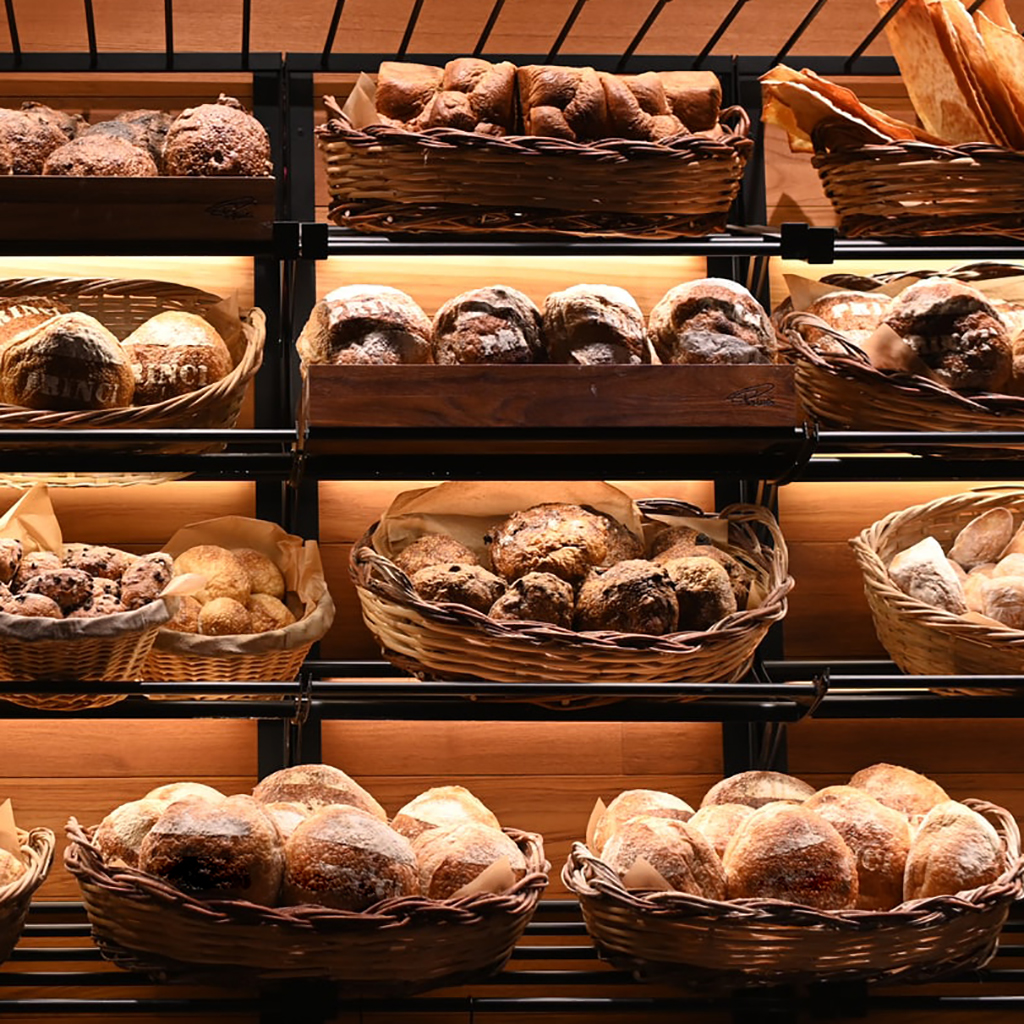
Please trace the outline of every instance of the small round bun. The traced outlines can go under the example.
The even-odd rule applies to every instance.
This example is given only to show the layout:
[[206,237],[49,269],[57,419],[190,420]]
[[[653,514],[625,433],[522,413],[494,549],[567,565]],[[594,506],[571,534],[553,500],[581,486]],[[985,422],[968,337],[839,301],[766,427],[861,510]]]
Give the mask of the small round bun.
[[62,145],[50,153],[43,166],[42,174],[54,176],[93,177],[156,177],[159,169],[149,153],[116,134],[88,132]]
[[214,803],[226,799],[225,795],[215,788],[208,785],[191,781],[181,781],[164,784],[153,789],[145,795],[144,799],[153,800],[169,803],[184,799],[200,798]]
[[674,586],[679,607],[679,628],[685,630],[705,630],[737,610],[737,602],[730,578],[723,566],[713,558],[698,555],[665,560],[661,563],[671,579]]
[[673,582],[665,569],[653,562],[637,559],[619,562],[600,573],[594,573],[585,580],[578,593],[574,622],[576,629],[586,631],[613,631],[659,635],[675,632],[679,625],[679,608]]
[[202,606],[192,595],[184,595],[179,598],[178,610],[175,615],[162,627],[184,633],[197,634],[199,630],[199,616]]
[[0,583],[9,584],[14,580],[23,555],[23,544],[20,539],[4,537],[0,539]]
[[296,802],[314,809],[337,804],[349,804],[367,812],[385,822],[388,816],[382,806],[362,787],[341,770],[326,764],[305,764],[282,769],[268,776],[258,783],[253,792],[253,797],[264,803],[285,802]]
[[424,534],[416,539],[395,556],[394,564],[410,577],[421,569],[440,564],[454,564],[471,565],[480,563],[477,555],[468,547],[447,534]]
[[250,619],[252,633],[260,633],[283,628],[295,622],[296,618],[288,608],[277,598],[265,593],[254,593],[250,595],[246,606]]
[[351,911],[361,911],[382,900],[419,894],[418,866],[409,841],[379,819],[352,806],[329,806],[321,809],[297,825],[285,844],[285,869],[281,902],[287,905],[318,904]]
[[121,578],[121,602],[129,609],[139,608],[157,599],[164,589],[171,581],[173,573],[173,562],[171,556],[165,552],[155,552],[140,557],[126,568]]
[[[503,857],[507,859],[515,881],[521,880],[526,874],[525,856],[512,840],[499,829],[483,823],[472,821],[430,829],[420,834],[411,845],[418,865],[420,893],[430,899],[447,899],[478,877],[485,870]],[[488,891],[504,891],[497,887]]]
[[186,109],[170,124],[164,147],[164,162],[166,173],[173,176],[266,176],[272,172],[269,136],[260,122],[245,111],[237,100],[222,95],[217,102]]
[[595,824],[593,838],[596,853],[600,856],[605,844],[625,822],[641,815],[670,818],[687,822],[694,814],[693,808],[683,800],[667,792],[645,789],[633,789],[621,792],[608,804],[604,812]]
[[713,847],[720,858],[724,856],[725,850],[732,837],[739,829],[748,817],[754,813],[754,808],[743,804],[726,803],[722,804],[710,804],[699,809],[689,821],[690,826],[700,831]]
[[0,610],[9,614],[17,615],[34,618],[63,618],[63,614],[59,605],[50,597],[35,593],[18,593],[0,598]]
[[94,833],[93,841],[100,850],[105,863],[120,862],[130,867],[137,867],[142,844],[152,827],[169,805],[161,799],[142,798],[121,805],[109,813],[101,822]]
[[228,597],[218,597],[210,600],[200,608],[198,616],[198,630],[200,634],[208,636],[223,636],[249,634],[253,632],[251,617],[245,605]]
[[467,789],[457,785],[430,788],[412,799],[397,812],[391,823],[391,827],[411,841],[415,839],[422,833],[431,829],[469,822],[475,822],[500,830],[500,824],[493,812]]
[[567,629],[572,628],[574,612],[574,594],[570,584],[550,573],[532,572],[514,580],[488,611],[489,617],[502,621],[532,621],[549,622]]
[[485,614],[505,591],[504,581],[479,565],[444,564],[431,565],[416,572],[410,580],[420,597],[427,601],[460,603]]
[[283,601],[286,593],[286,583],[283,574],[273,560],[263,553],[250,548],[237,548],[231,550],[242,566],[248,577],[251,593],[269,595]]
[[812,786],[795,777],[774,771],[754,770],[736,774],[721,780],[709,789],[702,800],[701,807],[724,803],[736,803],[758,808],[773,802],[802,803],[816,791]]
[[206,576],[207,584],[195,595],[202,605],[216,597],[228,597],[244,606],[250,593],[249,577],[242,564],[231,551],[218,545],[202,544],[185,550],[174,559],[173,568],[174,575],[196,573]]
[[925,776],[905,767],[884,763],[879,763],[863,769],[854,774],[849,781],[850,786],[867,792],[884,805],[900,812],[912,820],[919,819],[938,804],[951,799],[942,787]]

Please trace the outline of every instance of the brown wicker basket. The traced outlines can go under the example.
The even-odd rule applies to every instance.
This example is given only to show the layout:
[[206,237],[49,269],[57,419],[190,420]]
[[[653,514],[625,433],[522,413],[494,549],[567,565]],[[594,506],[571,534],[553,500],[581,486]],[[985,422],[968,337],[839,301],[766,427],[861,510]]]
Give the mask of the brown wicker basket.
[[981,966],[992,958],[1011,903],[1021,895],[1024,870],[1018,826],[1007,810],[986,802],[968,799],[963,802],[994,819],[1004,843],[1005,869],[995,882],[971,891],[907,902],[890,911],[822,911],[782,901],[763,899],[712,900],[677,892],[627,891],[616,874],[581,843],[575,843],[561,874],[565,886],[579,898],[586,926],[603,956],[642,979],[667,980],[716,990],[845,979],[896,982],[925,981]]
[[[68,694],[5,693],[2,698],[28,708],[72,712],[109,706],[125,698],[123,694],[92,694],[80,691],[80,685],[92,681],[120,682],[141,679],[147,654],[161,626],[176,613],[178,598],[167,598],[154,601],[136,610],[93,618],[42,620],[0,612],[0,680],[9,682],[48,681],[67,681],[75,686]],[[47,636],[39,638],[40,623],[45,621]]]
[[[350,567],[365,621],[389,662],[422,678],[475,679],[502,682],[537,682],[538,694],[531,702],[556,707],[595,706],[618,698],[569,698],[557,695],[557,683],[604,681],[647,683],[737,681],[748,672],[757,646],[771,625],[786,614],[786,595],[794,583],[788,572],[788,549],[776,522],[766,508],[750,505],[730,505],[717,515],[704,513],[681,501],[654,499],[637,502],[642,513],[699,516],[729,523],[730,545],[727,549],[752,570],[764,597],[759,607],[737,611],[707,630],[655,636],[612,632],[578,632],[549,624],[494,620],[461,604],[424,602],[416,593],[404,572],[372,549],[373,527],[353,546]],[[772,540],[770,546],[759,541],[755,527],[763,527]],[[553,692],[547,694],[541,684],[549,684]]]
[[346,995],[399,995],[475,980],[500,971],[530,920],[548,881],[541,836],[506,828],[527,859],[527,875],[503,894],[481,894],[447,900],[404,897],[385,900],[360,913],[309,905],[269,908],[241,901],[200,901],[147,874],[130,868],[107,868],[91,839],[93,829],[83,830],[73,817],[68,821],[65,865],[79,883],[94,938],[104,955],[124,968],[143,970],[164,980],[229,982],[295,978],[324,978],[344,983]]
[[330,219],[340,226],[371,233],[510,231],[645,238],[699,236],[723,229],[752,147],[749,118],[740,106],[722,111],[723,136],[684,135],[660,143],[610,139],[585,144],[538,136],[496,137],[454,129],[436,128],[419,133],[382,125],[354,129],[332,97],[324,97],[331,119],[315,131],[325,160],[331,200]]
[[15,881],[5,886],[0,886],[0,965],[9,957],[21,934],[33,894],[46,879],[53,860],[55,837],[51,830],[44,828],[36,828],[28,832],[18,829],[18,837],[27,871]]
[[817,151],[811,160],[838,217],[840,233],[848,237],[885,236],[915,237],[941,235],[997,235],[1024,239],[1024,154],[982,142],[945,147],[914,141]]
[[[1009,508],[1016,516],[1024,512],[1024,488],[994,488],[945,497],[889,514],[849,541],[863,574],[865,592],[879,640],[902,672],[923,675],[1024,675],[1024,632],[992,623],[983,624],[929,605],[902,592],[890,579],[887,568],[896,553],[931,535],[947,550],[961,528],[988,509],[1001,506]],[[942,692],[979,693],[1003,693],[999,689],[951,688]]]

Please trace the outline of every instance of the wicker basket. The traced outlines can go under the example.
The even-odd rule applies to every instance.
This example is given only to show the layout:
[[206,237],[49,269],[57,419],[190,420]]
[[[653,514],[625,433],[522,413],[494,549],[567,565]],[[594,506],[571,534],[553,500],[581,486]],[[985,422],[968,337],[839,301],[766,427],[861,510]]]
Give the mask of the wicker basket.
[[811,160],[838,217],[840,232],[847,237],[985,235],[1024,238],[1024,154],[982,142],[945,147],[914,141],[817,151]]
[[[931,535],[947,550],[961,527],[992,507],[1005,506],[1018,516],[1024,512],[1024,489],[998,488],[945,497],[887,515],[849,541],[864,576],[865,593],[879,640],[902,671],[921,675],[1024,675],[1024,632],[993,623],[983,624],[924,603],[902,592],[890,579],[887,568],[896,553]],[[943,692],[1001,694],[1004,690],[954,688]]]
[[700,236],[723,229],[752,147],[749,119],[742,107],[729,107],[720,115],[727,131],[719,138],[687,134],[661,143],[610,139],[585,144],[538,136],[497,137],[454,129],[434,128],[421,133],[380,125],[355,130],[331,96],[324,99],[332,118],[316,132],[325,161],[331,198],[330,219],[341,226],[368,233],[444,232],[489,233],[503,231],[646,238]]
[[[764,597],[759,607],[737,611],[705,631],[656,636],[610,632],[578,632],[549,624],[494,620],[461,604],[428,602],[419,598],[405,574],[386,558],[372,550],[372,529],[353,547],[350,568],[366,624],[380,644],[385,657],[400,668],[424,678],[477,679],[501,682],[538,682],[538,696],[530,702],[560,707],[594,706],[617,698],[570,698],[545,694],[539,684],[578,683],[605,681],[647,683],[737,681],[748,672],[756,648],[770,626],[786,613],[786,596],[794,581],[788,574],[788,550],[777,524],[767,509],[751,505],[731,505],[715,516],[678,501],[656,499],[638,502],[641,512],[650,514],[700,516],[729,523],[731,545],[726,549],[752,569]],[[761,546],[755,528],[761,526],[770,534],[771,546]]]
[[994,819],[1004,843],[1005,869],[997,881],[969,892],[910,901],[890,911],[822,911],[782,901],[763,899],[712,900],[677,892],[627,891],[614,871],[576,842],[562,871],[562,881],[580,900],[586,927],[603,956],[644,980],[666,980],[719,990],[828,980],[925,981],[982,966],[992,958],[1011,903],[1021,895],[1024,871],[1018,826],[1008,811],[983,801],[965,800],[968,805]]
[[289,978],[324,978],[344,983],[346,995],[400,995],[479,979],[500,971],[524,931],[547,884],[548,865],[539,835],[505,829],[525,854],[528,874],[504,894],[478,894],[448,901],[406,897],[388,899],[361,913],[310,905],[268,908],[241,901],[200,901],[181,892],[161,880],[131,868],[107,869],[91,839],[92,829],[83,830],[72,817],[67,826],[66,867],[78,881],[95,940],[105,956],[124,968],[142,970],[163,980],[211,981],[217,984]]
[[[0,447],[15,448],[17,429],[117,429],[232,428],[238,417],[246,389],[261,364],[265,335],[265,317],[260,309],[252,309],[240,324],[245,347],[232,371],[220,380],[183,395],[146,406],[130,406],[112,409],[55,412],[0,404],[0,430],[12,431],[0,440]],[[160,281],[58,278],[0,280],[0,298],[30,295],[50,297],[98,319],[121,340],[154,315],[171,309],[204,315],[221,301],[217,296],[186,286]],[[47,474],[48,481],[76,485],[147,482],[171,478],[168,474],[66,474]],[[217,450],[223,445],[179,444],[145,447],[145,452],[184,453]],[[31,474],[2,474],[0,481],[20,487],[39,478]],[[85,436],[74,448],[103,448],[89,442]]]
[[[0,680],[7,682],[48,681],[67,681],[76,685],[93,681],[121,682],[141,679],[147,654],[161,626],[176,613],[178,598],[167,598],[151,602],[136,610],[101,617],[56,620],[31,618],[0,612]],[[3,699],[29,708],[72,712],[109,706],[125,698],[123,694],[91,694],[77,690],[65,694],[3,693]],[[39,637],[40,625],[44,621],[46,637]]]
[[55,840],[53,832],[45,828],[37,828],[27,832],[18,829],[18,837],[27,871],[15,881],[5,886],[0,886],[0,963],[4,962],[10,955],[21,934],[33,894],[45,880],[52,864]]

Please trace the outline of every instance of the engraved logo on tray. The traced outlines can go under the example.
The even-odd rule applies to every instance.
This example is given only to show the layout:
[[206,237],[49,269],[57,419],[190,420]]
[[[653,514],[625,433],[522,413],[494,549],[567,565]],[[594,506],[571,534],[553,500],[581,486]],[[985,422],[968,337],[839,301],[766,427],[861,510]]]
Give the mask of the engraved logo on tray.
[[230,220],[247,219],[252,217],[252,208],[256,206],[256,199],[250,195],[232,199],[222,200],[207,207],[207,212],[213,216],[219,217]]
[[775,389],[775,384],[769,382],[739,389],[726,396],[728,401],[734,405],[753,406],[772,406],[776,404],[773,394]]

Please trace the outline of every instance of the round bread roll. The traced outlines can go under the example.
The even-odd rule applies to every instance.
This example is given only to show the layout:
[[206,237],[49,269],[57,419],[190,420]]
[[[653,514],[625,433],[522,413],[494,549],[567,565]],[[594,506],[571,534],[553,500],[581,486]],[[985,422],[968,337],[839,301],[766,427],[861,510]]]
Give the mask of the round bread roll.
[[605,520],[579,505],[564,503],[543,503],[514,513],[496,526],[485,537],[495,572],[510,582],[530,572],[548,572],[576,586],[584,579],[593,567],[605,563],[608,549],[608,530]]
[[184,595],[179,598],[178,608],[175,615],[162,627],[184,633],[199,634],[199,614],[202,606],[192,595]]
[[16,881],[25,874],[27,869],[23,861],[12,853],[4,849],[0,849],[0,890]]
[[258,802],[245,795],[236,795],[217,802],[196,798],[180,800],[168,805],[143,841],[139,857],[139,869],[163,879],[182,891],[200,899],[237,899],[267,906],[276,904],[284,867],[283,841],[277,827]]
[[699,809],[689,821],[690,826],[703,834],[720,858],[724,856],[725,850],[732,837],[739,829],[748,817],[754,813],[754,808],[740,804],[725,803],[723,804],[710,804]]
[[910,900],[957,893],[989,884],[999,878],[1006,866],[1001,839],[992,824],[980,814],[963,804],[950,800],[938,804],[929,810],[910,846],[904,877],[903,898]]
[[688,526],[670,526],[666,524],[656,524],[650,543],[651,554],[653,559],[663,552],[680,544],[691,546],[712,546],[713,542],[707,534]]
[[478,564],[479,560],[474,551],[447,534],[424,534],[416,539],[395,556],[393,563],[410,577],[423,568],[444,563],[451,564],[471,565]]
[[809,797],[803,806],[818,813],[835,827],[856,859],[858,880],[857,908],[869,910],[890,910],[902,901],[904,871],[911,840],[911,828],[905,816],[881,803],[865,791],[849,786],[825,787]]
[[661,563],[673,582],[679,607],[679,628],[686,630],[705,630],[726,616],[734,613],[737,609],[736,597],[728,574],[721,564],[714,559],[703,556],[692,556],[681,558],[668,559]]
[[856,907],[858,898],[857,861],[836,828],[820,815],[801,806],[785,803],[771,803],[758,808],[740,827],[727,846],[723,859],[730,899],[757,898],[784,900],[823,910],[840,910]]
[[[503,857],[507,860],[515,881],[521,880],[526,875],[526,862],[523,854],[514,841],[497,828],[474,820],[430,829],[421,833],[411,844],[418,865],[420,893],[430,899],[447,899],[478,877],[484,871]],[[501,892],[503,888],[495,886],[482,891]]]
[[710,278],[679,284],[669,291],[650,312],[649,334],[662,363],[773,363],[776,357],[777,345],[774,329],[764,309],[743,286],[725,279]]
[[487,616],[500,621],[532,621],[549,622],[571,630],[574,613],[574,599],[572,585],[550,573],[528,573],[512,582],[504,593],[492,604]]
[[979,565],[998,561],[1013,536],[1013,514],[1008,508],[999,507],[988,510],[965,525],[958,533],[953,544],[948,553],[948,557],[956,562],[964,569],[969,571]]
[[952,279],[930,278],[912,284],[894,298],[884,322],[901,337],[910,350],[944,384],[954,390],[1001,391],[1010,383],[1012,368],[1012,348],[1006,324],[982,293],[967,285]]
[[219,597],[228,597],[244,606],[248,599],[250,591],[249,577],[244,567],[235,555],[226,548],[210,544],[195,545],[175,557],[173,564],[173,575],[193,573],[201,574],[207,578],[206,585],[194,595],[202,604]]
[[6,595],[0,599],[0,610],[6,613],[28,617],[63,618],[63,614],[59,605],[50,597],[36,593],[19,593],[12,595]]
[[169,126],[164,147],[164,163],[166,174],[174,176],[266,176],[272,172],[270,141],[266,130],[259,121],[244,110],[238,100],[222,94],[214,104],[204,104],[184,110]]
[[136,130],[140,145],[150,154],[161,173],[164,169],[163,154],[169,129],[174,119],[172,115],[165,111],[148,109],[124,111],[114,117],[113,122],[129,126]]
[[159,172],[160,161],[148,150],[146,133],[140,126],[133,124],[115,120],[98,122],[85,128],[81,133],[81,138],[92,138],[96,137],[115,138],[128,143],[135,148],[148,154]]
[[24,101],[20,108],[21,112],[31,115],[56,127],[60,130],[67,140],[73,139],[81,132],[88,128],[88,124],[85,118],[80,114],[73,114],[66,111],[56,109],[36,101]]
[[[889,308],[891,300],[887,295],[844,290],[830,293],[817,299],[805,308],[807,313],[818,317],[857,346],[862,346],[877,329]],[[800,332],[807,342],[821,351],[838,354],[847,354],[847,350],[833,338],[808,323],[800,327]]]
[[645,558],[643,539],[633,534],[629,528],[611,516],[595,510],[593,514],[597,516],[598,521],[605,534],[606,552],[600,563],[600,567],[607,567],[623,561]]
[[555,363],[574,363],[589,365],[650,363],[645,319],[634,298],[624,289],[612,286],[581,284],[547,295],[543,315],[543,336],[547,349],[548,361]]
[[10,341],[0,350],[0,402],[34,409],[63,411],[116,408],[131,405],[134,388],[134,379],[126,354],[115,336],[97,320],[85,313],[74,312],[56,316]]
[[981,613],[988,617],[1012,629],[1024,629],[1024,576],[994,576],[989,578],[981,589]]
[[231,355],[223,339],[210,323],[199,315],[171,309],[151,317],[121,342],[130,361],[135,380],[134,405],[148,405],[167,400],[200,389],[225,377],[232,369]]
[[432,788],[420,794],[404,805],[396,814],[391,822],[391,827],[411,841],[427,830],[470,822],[475,822],[500,831],[500,824],[494,813],[467,789],[457,784]]
[[1002,557],[995,564],[983,562],[981,566],[975,566],[975,570],[986,566],[990,566],[986,573],[989,578],[996,578],[1004,576],[1024,576],[1024,553],[1015,552]]
[[197,622],[199,634],[209,636],[224,636],[254,633],[251,617],[245,605],[227,597],[218,597],[207,601],[200,609]]
[[66,613],[66,618],[95,618],[107,615],[123,613],[127,610],[118,597],[106,594],[92,595],[81,605]]
[[954,614],[961,614],[967,610],[961,583],[938,542],[934,537],[929,536],[895,555],[888,567],[888,573],[896,586],[911,597]]
[[226,799],[225,795],[215,788],[208,785],[191,781],[179,781],[161,785],[148,792],[143,799],[161,801],[165,803],[171,803],[179,800],[199,798],[212,802],[218,802]]
[[726,895],[726,876],[720,859],[702,833],[679,819],[642,815],[624,822],[610,838],[601,853],[601,859],[622,878],[641,857],[662,876],[673,890],[715,900],[723,900]]
[[82,570],[95,577],[119,582],[128,566],[137,560],[137,556],[116,548],[101,545],[83,544],[65,544],[62,559],[63,565],[68,568]]
[[246,605],[250,620],[250,630],[254,633],[261,633],[283,628],[295,622],[296,618],[288,608],[277,598],[265,593],[252,593]]
[[574,621],[576,630],[612,630],[622,632],[662,635],[676,631],[679,620],[679,608],[672,579],[662,567],[646,560],[635,559],[617,563],[600,573],[594,573],[583,582],[577,599]]
[[64,614],[85,603],[92,594],[92,580],[88,573],[81,570],[60,568],[40,572],[25,581],[20,588],[20,594],[36,593],[51,598]]
[[31,578],[39,573],[48,571],[59,570],[62,566],[60,557],[53,552],[45,551],[38,551],[22,556],[11,584],[13,590],[18,591]]
[[377,818],[355,807],[341,805],[322,808],[299,824],[285,843],[285,872],[281,895],[283,905],[319,904],[344,910],[361,911],[382,900],[419,894],[418,866],[409,841]]
[[433,358],[437,364],[530,363],[541,361],[542,355],[542,315],[529,297],[513,288],[500,285],[465,292],[447,301],[438,309],[433,321]]
[[912,820],[926,814],[936,805],[951,799],[942,787],[925,776],[907,768],[886,763],[877,763],[855,773],[849,781],[849,785],[867,792],[884,805],[900,812]]
[[485,614],[506,590],[504,581],[479,565],[461,565],[456,563],[431,565],[413,574],[411,581],[419,596],[427,601],[460,603]]
[[645,789],[633,789],[621,792],[609,803],[595,824],[593,834],[594,852],[600,856],[605,845],[623,823],[641,815],[670,818],[687,822],[694,814],[693,808],[683,800],[667,792]]
[[701,808],[714,804],[735,803],[757,808],[773,802],[802,803],[815,792],[814,788],[805,782],[788,774],[764,770],[751,770],[729,776],[714,784],[705,794],[701,802]]
[[282,572],[269,556],[250,548],[238,548],[231,551],[239,561],[248,576],[251,594],[270,595],[283,602],[286,592],[286,583]]
[[23,556],[23,545],[21,539],[2,537],[0,541],[0,583],[9,584],[14,580]]
[[253,797],[264,803],[270,803],[286,801],[300,803],[314,809],[337,804],[348,804],[365,811],[383,821],[387,821],[388,816],[382,806],[362,787],[341,770],[326,764],[305,764],[283,769],[271,774],[259,782],[253,791]]
[[68,141],[67,135],[47,116],[35,111],[16,110],[0,108],[0,142],[7,154],[8,174],[25,175],[40,175],[43,171],[43,166],[49,154]]
[[109,813],[100,823],[93,836],[93,842],[100,850],[106,864],[120,862],[130,867],[138,867],[141,846],[152,827],[168,807],[167,802],[157,799],[143,798],[120,805]]
[[302,822],[312,813],[307,806],[295,802],[281,801],[262,805],[265,811],[274,821],[283,838],[287,840],[298,826]]
[[158,169],[150,154],[126,138],[113,133],[101,133],[89,132],[63,144],[49,154],[42,168],[42,175],[84,177],[154,177],[158,175]]
[[120,602],[128,609],[137,609],[157,599],[170,582],[173,575],[173,561],[170,555],[165,552],[155,552],[140,557],[124,570],[121,580]]
[[709,558],[719,563],[726,572],[731,584],[738,608],[746,608],[754,572],[736,558],[727,552],[713,545],[705,535],[701,534],[706,539],[693,542],[679,541],[666,547],[652,556],[652,560],[663,566],[674,559],[696,557]]

